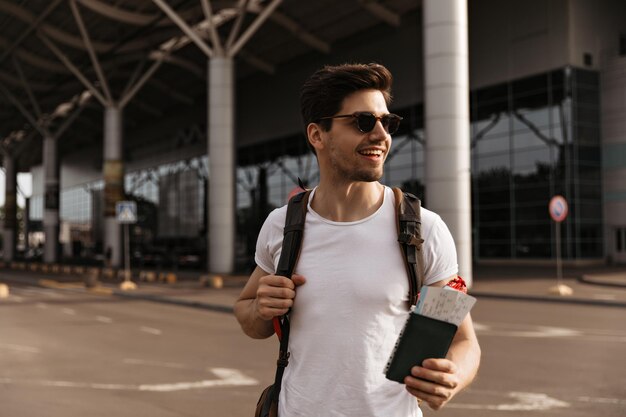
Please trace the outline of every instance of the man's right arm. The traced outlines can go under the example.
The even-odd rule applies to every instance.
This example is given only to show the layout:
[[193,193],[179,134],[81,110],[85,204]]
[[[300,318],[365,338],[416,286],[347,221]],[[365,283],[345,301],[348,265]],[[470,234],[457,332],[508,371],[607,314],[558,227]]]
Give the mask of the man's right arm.
[[234,306],[235,315],[245,334],[251,337],[260,339],[270,337],[274,332],[272,321],[273,317],[285,315],[292,306],[295,295],[295,286],[304,283],[304,277],[294,274],[292,279],[281,276],[272,275],[257,266],[251,275]]

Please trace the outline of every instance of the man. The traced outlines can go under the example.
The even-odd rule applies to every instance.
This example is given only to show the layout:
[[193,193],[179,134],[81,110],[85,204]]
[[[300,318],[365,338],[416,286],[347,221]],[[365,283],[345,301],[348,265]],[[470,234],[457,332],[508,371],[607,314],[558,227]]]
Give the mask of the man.
[[[400,118],[389,113],[392,77],[386,68],[377,64],[348,64],[324,67],[307,80],[301,91],[301,107],[308,143],[317,156],[321,180],[310,196],[301,253],[292,279],[274,275],[280,255],[286,207],[275,210],[268,217],[259,234],[255,258],[257,265],[235,305],[235,313],[245,333],[254,338],[267,338],[273,334],[272,317],[284,315],[291,307],[290,362],[285,370],[279,402],[279,416],[360,416],[409,417],[422,416],[418,403],[424,400],[432,409],[439,409],[472,381],[478,369],[480,351],[469,314],[459,328],[446,359],[429,359],[415,366],[403,385],[386,379],[383,370],[409,312],[407,274],[397,240],[393,190],[378,182],[383,173],[383,166],[391,146],[391,135],[397,128]],[[440,216],[422,208],[422,232],[425,267],[425,285],[443,286],[456,276],[458,267],[453,239]]]

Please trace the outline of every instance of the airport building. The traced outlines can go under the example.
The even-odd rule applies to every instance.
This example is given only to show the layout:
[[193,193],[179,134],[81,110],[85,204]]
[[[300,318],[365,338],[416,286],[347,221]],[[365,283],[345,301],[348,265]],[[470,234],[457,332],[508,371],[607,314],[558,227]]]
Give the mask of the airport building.
[[[123,262],[122,231],[115,217],[116,201],[135,201],[138,221],[129,227],[130,259],[133,265],[208,269],[215,272],[250,271],[256,235],[267,213],[284,204],[300,178],[310,187],[318,180],[316,161],[306,145],[299,113],[299,88],[308,76],[323,65],[350,62],[380,62],[394,73],[394,100],[389,110],[404,117],[387,160],[383,183],[417,193],[425,206],[441,214],[461,248],[461,270],[471,277],[471,262],[554,262],[556,223],[549,217],[548,202],[558,194],[568,200],[568,216],[560,225],[562,259],[572,264],[626,262],[626,2],[617,0],[355,0],[302,2],[294,0],[134,0],[130,1],[86,0],[37,2],[0,0],[0,140],[5,180],[3,259],[40,257],[46,262]],[[16,206],[16,173],[32,173],[33,190],[23,209]]]

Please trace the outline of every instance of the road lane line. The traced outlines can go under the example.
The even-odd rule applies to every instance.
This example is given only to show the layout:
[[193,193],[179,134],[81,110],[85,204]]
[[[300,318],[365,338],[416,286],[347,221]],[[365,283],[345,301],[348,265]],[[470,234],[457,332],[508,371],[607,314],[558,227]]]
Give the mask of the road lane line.
[[518,411],[545,411],[550,409],[571,407],[573,403],[591,403],[600,406],[626,406],[626,399],[620,398],[609,398],[582,396],[563,399],[558,399],[551,397],[544,393],[512,392],[504,392],[469,388],[464,392],[472,395],[473,398],[484,396],[514,398],[517,402],[508,402],[501,404],[477,404],[454,402],[447,404],[446,408],[473,410]]
[[144,332],[155,335],[161,335],[162,333],[162,331],[158,329],[144,326],[143,326],[139,329],[143,332]]
[[224,386],[243,386],[258,385],[258,381],[242,374],[239,370],[224,368],[212,368],[211,371],[221,379],[214,380],[206,380],[186,383],[186,382],[167,384],[139,385],[139,391],[146,391],[167,392],[185,390],[206,388]]
[[188,367],[182,364],[178,363],[163,362],[153,361],[149,361],[138,359],[128,358],[124,359],[123,363],[133,365],[137,365],[150,366],[170,368],[179,369],[187,369]]
[[601,404],[622,405],[626,406],[626,399],[613,398],[609,398],[593,397],[582,396],[577,398],[577,401],[581,402],[594,403]]
[[36,307],[42,309],[47,309],[48,307],[48,305],[44,303],[38,303],[37,302]]
[[75,310],[68,308],[62,308],[61,312],[62,311],[65,314],[71,315],[75,315],[76,314]]
[[20,345],[12,344],[0,343],[0,349],[12,350],[15,351],[29,353],[40,353],[40,349],[39,349],[35,347]]
[[105,316],[98,316],[97,315],[96,320],[100,322],[109,324],[113,322],[113,319],[110,318]]
[[578,329],[531,325],[522,325],[510,323],[490,323],[489,325],[482,323],[475,323],[475,327],[476,333],[482,336],[516,337],[531,338],[575,338],[581,341],[607,342],[626,343],[626,333],[613,330],[612,331],[599,329]]
[[50,291],[49,289],[44,289],[37,287],[14,287],[14,292],[27,296],[38,297],[42,296],[47,297],[60,297],[60,295]]
[[248,386],[260,384],[257,380],[246,376],[238,370],[222,368],[213,368],[212,371],[220,379],[210,380],[205,380],[190,382],[182,382],[159,384],[128,384],[96,383],[46,380],[18,380],[10,378],[0,378],[0,384],[11,385],[30,385],[63,388],[71,388],[105,390],[141,391],[152,392],[169,392],[196,389],[200,389],[216,387],[237,386]]
[[569,408],[571,404],[549,396],[543,393],[515,392],[510,392],[506,393],[498,393],[498,396],[506,396],[516,402],[508,402],[501,404],[474,404],[452,403],[446,405],[446,408],[481,410],[506,411],[545,411],[560,408]]

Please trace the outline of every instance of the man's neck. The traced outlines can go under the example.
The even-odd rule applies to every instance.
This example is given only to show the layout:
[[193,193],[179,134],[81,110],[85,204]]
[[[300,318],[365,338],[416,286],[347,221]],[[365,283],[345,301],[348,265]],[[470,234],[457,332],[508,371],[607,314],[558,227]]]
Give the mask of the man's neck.
[[325,218],[332,221],[343,222],[349,222],[361,220],[371,215],[379,209],[384,200],[384,186],[378,182],[353,182],[341,184],[332,184],[321,181],[314,194],[311,206],[316,213]]

